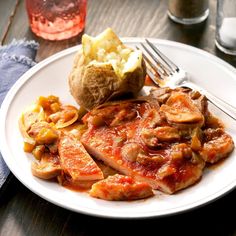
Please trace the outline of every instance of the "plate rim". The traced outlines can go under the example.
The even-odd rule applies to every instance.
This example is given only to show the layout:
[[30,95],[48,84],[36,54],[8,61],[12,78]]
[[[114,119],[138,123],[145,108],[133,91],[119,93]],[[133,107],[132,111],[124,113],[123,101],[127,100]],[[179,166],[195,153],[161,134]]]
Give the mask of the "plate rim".
[[[11,165],[10,161],[7,157],[10,153],[7,142],[5,138],[5,132],[4,132],[0,132],[0,150],[2,154],[3,158],[6,163],[8,167],[16,178],[25,186],[30,190],[42,198],[54,204],[63,208],[68,209],[72,211],[89,215],[102,217],[105,218],[130,219],[160,217],[166,216],[173,215],[185,212],[204,206],[222,197],[227,194],[231,191],[236,188],[236,179],[222,189],[211,195],[194,203],[188,204],[188,207],[186,209],[186,205],[178,207],[174,212],[172,207],[170,210],[163,210],[163,213],[155,214],[159,211],[153,211],[150,213],[146,212],[145,215],[117,215],[117,213],[113,214],[112,212],[109,214],[105,214],[96,209],[91,208],[87,208],[80,210],[69,207],[58,203],[58,202],[48,198],[42,194],[34,189],[23,181],[14,170],[14,169]],[[11,104],[14,99],[14,96],[23,85],[35,74],[49,64],[61,58],[77,51],[81,46],[81,44],[65,49],[59,52],[52,55],[40,62],[30,69],[20,77],[8,92],[1,106],[0,111],[0,130],[5,131],[6,125],[6,118],[8,114],[9,110]],[[171,46],[180,48],[203,55],[205,57],[216,62],[217,64],[222,66],[232,73],[236,75],[236,69],[232,66],[218,57],[203,50],[192,46],[177,42],[168,40],[153,38],[149,38],[153,43],[167,46]],[[124,37],[120,39],[125,43],[136,43],[145,42],[145,38],[133,37]],[[232,77],[236,82],[236,77]]]

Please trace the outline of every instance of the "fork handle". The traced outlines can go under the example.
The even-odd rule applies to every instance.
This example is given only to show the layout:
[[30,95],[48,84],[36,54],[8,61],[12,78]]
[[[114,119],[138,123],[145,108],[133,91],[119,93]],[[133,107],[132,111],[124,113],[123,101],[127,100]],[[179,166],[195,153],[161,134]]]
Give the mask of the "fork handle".
[[209,101],[213,104],[219,109],[230,117],[234,120],[236,121],[236,108],[223,100],[217,97],[211,93],[204,89],[200,87],[195,84],[188,81],[183,84],[182,85],[190,88],[194,90],[197,90],[206,96]]

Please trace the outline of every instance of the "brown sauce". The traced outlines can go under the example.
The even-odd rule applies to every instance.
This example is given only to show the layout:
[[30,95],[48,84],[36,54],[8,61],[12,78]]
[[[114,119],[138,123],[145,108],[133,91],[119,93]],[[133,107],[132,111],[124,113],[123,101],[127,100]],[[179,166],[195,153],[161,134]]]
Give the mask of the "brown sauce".
[[214,164],[206,163],[205,169],[206,168],[211,170],[215,170],[221,167],[222,164],[223,166],[224,161],[225,163],[226,158],[222,158],[224,159],[221,159],[215,163]]
[[80,186],[68,185],[70,184],[66,185],[63,185],[63,188],[64,186],[67,190],[68,189],[72,191],[79,192],[87,192],[91,189],[89,188],[84,188]]

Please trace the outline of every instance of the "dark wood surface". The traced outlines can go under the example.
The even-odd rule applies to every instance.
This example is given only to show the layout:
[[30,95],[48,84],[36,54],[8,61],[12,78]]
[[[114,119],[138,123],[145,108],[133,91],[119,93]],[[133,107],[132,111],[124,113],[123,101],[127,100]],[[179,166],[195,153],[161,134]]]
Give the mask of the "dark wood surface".
[[[114,220],[94,217],[72,212],[49,203],[33,193],[25,187],[11,174],[8,180],[0,191],[0,235],[6,236],[17,235],[21,236],[26,235],[126,235],[130,234],[159,235],[163,234],[168,235],[236,235],[236,218],[235,214],[236,210],[236,192],[235,190],[218,200],[200,208],[192,211],[169,217],[148,219],[144,220]],[[174,23],[168,18],[166,13],[167,7],[167,0],[89,0],[86,27],[85,32],[91,35],[95,35],[101,32],[107,27],[112,27],[119,36],[146,37],[152,37],[176,41],[191,45],[200,48],[217,56],[230,63],[231,65],[236,66],[236,57],[229,56],[225,55],[217,50],[214,43],[216,0],[210,0],[210,15],[206,22],[193,26],[184,26]],[[0,0],[0,40],[1,44],[7,44],[14,38],[18,39],[23,38],[34,39],[40,43],[40,48],[37,55],[38,62],[57,52],[77,44],[80,42],[80,36],[71,39],[58,42],[50,42],[39,38],[32,34],[29,28],[23,0]]]

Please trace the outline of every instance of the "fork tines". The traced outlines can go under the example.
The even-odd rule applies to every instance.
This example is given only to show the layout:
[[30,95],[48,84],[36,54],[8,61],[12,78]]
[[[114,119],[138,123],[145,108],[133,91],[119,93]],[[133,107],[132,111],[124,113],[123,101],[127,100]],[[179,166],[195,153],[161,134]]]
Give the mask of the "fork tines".
[[147,68],[147,72],[149,76],[150,76],[152,80],[158,84],[161,81],[154,81],[159,79],[161,78],[162,80],[163,78],[168,76],[164,67],[158,62],[156,58],[154,58],[150,55],[149,51],[142,42],[141,45],[142,47],[140,47],[136,46],[137,49],[141,50],[143,54],[143,58],[145,61],[146,66]]
[[149,41],[150,40],[145,39],[145,40],[147,44],[141,43],[142,48],[140,47],[136,47],[139,49],[143,52],[143,57],[146,63],[147,68],[147,72],[148,74],[154,82],[158,84],[163,83],[163,79],[164,79],[172,75],[177,71],[180,69],[172,62],[162,53],[156,48],[154,44]]
[[147,39],[144,40],[147,42],[147,43],[159,57],[168,67],[172,72],[173,74],[176,70],[177,71],[180,69],[167,57],[152,43]]

